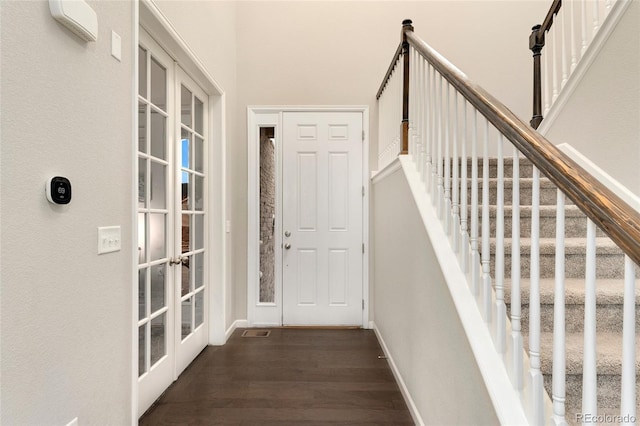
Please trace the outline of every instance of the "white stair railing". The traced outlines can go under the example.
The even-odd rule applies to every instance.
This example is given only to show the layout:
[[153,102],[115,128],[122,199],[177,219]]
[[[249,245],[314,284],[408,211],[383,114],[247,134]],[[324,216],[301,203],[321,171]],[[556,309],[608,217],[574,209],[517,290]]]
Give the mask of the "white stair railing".
[[[415,35],[409,21],[403,32],[406,50],[398,48],[379,97],[381,145],[380,164],[390,161],[386,150],[397,156],[405,142],[408,152],[425,184],[424,188],[451,244],[451,257],[456,260],[468,280],[469,293],[476,299],[478,311],[493,339],[493,350],[504,362],[505,371],[509,371],[514,392],[518,395],[531,424],[567,424],[565,277],[569,257],[565,251],[565,198],[572,200],[588,217],[585,281],[584,359],[582,405],[583,421],[597,420],[596,305],[596,227],[603,229],[626,254],[624,294],[624,312],[620,414],[623,424],[635,424],[636,406],[635,301],[636,265],[640,260],[640,214],[481,88],[470,82],[466,76]],[[544,256],[545,270],[549,270],[549,244],[540,237],[540,217],[542,193],[541,174],[558,187],[556,199],[556,227],[552,260],[555,272],[553,349],[543,354],[541,319],[541,265]],[[520,189],[526,183],[531,183],[531,231],[528,257],[521,244],[520,203],[523,198]],[[511,234],[505,233],[505,163],[503,152],[505,140],[512,144]],[[522,327],[522,279],[528,265],[529,305],[528,344],[526,355]],[[550,399],[545,391],[542,358],[552,359]],[[524,154],[533,164],[531,179],[520,179],[520,160]],[[560,48],[568,55],[566,63],[560,70],[560,77],[568,74],[573,65],[571,46]],[[496,152],[496,178],[491,178],[490,152]],[[510,282],[510,316],[507,317],[505,293]],[[510,278],[505,277],[508,244],[511,258]],[[496,207],[495,227],[491,226],[492,193]],[[406,142],[402,141],[404,128],[408,129]],[[468,176],[468,151],[471,163]],[[570,18],[564,27],[572,27]],[[479,178],[479,164],[483,174]],[[545,204],[550,196],[545,193]]]

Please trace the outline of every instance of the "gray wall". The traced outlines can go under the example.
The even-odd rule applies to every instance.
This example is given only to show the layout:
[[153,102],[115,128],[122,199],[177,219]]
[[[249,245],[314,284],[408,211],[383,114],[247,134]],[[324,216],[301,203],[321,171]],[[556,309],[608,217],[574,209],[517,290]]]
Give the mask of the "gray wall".
[[[120,1],[88,1],[99,17],[98,42],[85,44],[50,16],[48,1],[1,1],[2,64],[0,84],[1,98],[1,274],[1,423],[7,425],[66,424],[77,416],[81,424],[128,424],[131,420],[131,389],[132,255],[131,251],[133,159],[132,154],[132,3]],[[58,174],[68,177],[73,185],[73,200],[67,207],[55,207],[45,200],[45,179]],[[122,229],[122,252],[97,256],[97,226],[120,225]],[[111,57],[111,29],[122,37],[122,63]]]
[[436,257],[403,171],[399,170],[373,185],[373,229],[375,236],[375,323],[404,381],[425,424],[450,425],[474,424],[479,425],[499,424],[496,415]]

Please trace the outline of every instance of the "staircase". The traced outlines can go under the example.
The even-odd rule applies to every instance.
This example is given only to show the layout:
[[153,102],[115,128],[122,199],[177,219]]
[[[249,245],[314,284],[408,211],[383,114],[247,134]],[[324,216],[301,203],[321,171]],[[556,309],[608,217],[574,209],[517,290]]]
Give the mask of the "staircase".
[[[618,416],[620,407],[622,336],[624,254],[602,231],[597,230],[596,261],[597,293],[596,297],[598,396],[598,415]],[[577,416],[581,412],[584,310],[585,292],[586,216],[566,198],[565,213],[565,242],[566,370],[566,418],[569,423],[582,423]],[[552,396],[552,361],[555,266],[556,188],[548,179],[540,176],[540,247],[541,365],[546,392]],[[531,209],[532,164],[524,158],[520,163],[520,218],[522,321],[525,349],[528,353],[529,307],[529,266],[531,243]],[[505,241],[505,299],[508,317],[510,313],[510,296],[512,209],[512,161],[505,158],[504,165],[505,187],[504,191]],[[494,268],[497,178],[497,159],[491,159],[489,172],[491,257],[491,276],[495,277]],[[640,329],[640,316],[636,310],[636,335]],[[480,207],[483,181],[479,179],[478,190]],[[468,205],[470,205],[471,181],[468,185]],[[482,160],[478,166],[478,176],[482,176]],[[636,354],[640,354],[640,346],[636,340]],[[469,160],[467,176],[471,176],[471,165]],[[482,212],[479,206],[478,217],[481,224]],[[640,358],[636,363],[636,368],[640,369]],[[636,389],[640,394],[640,387],[636,381]],[[636,306],[640,300],[636,295]]]

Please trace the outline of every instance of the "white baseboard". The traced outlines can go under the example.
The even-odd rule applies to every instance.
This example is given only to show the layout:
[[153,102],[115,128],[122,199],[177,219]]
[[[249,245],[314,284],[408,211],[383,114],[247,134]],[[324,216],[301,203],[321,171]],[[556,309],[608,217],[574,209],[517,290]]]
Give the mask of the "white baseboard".
[[382,336],[373,321],[369,323],[372,329],[373,329],[380,344],[399,387],[412,417],[416,425],[424,426],[424,423],[421,417],[406,385],[388,349]]
[[248,321],[246,320],[235,320],[227,330],[225,334],[225,344],[237,328],[244,328],[248,327]]

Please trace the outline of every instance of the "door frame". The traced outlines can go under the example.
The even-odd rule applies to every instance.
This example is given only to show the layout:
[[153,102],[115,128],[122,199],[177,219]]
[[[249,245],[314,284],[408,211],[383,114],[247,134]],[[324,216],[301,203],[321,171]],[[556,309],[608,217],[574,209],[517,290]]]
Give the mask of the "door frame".
[[[248,106],[247,113],[248,168],[247,229],[247,321],[249,327],[275,327],[282,326],[282,216],[282,196],[281,192],[282,176],[282,136],[283,114],[287,112],[361,112],[363,124],[362,184],[365,189],[363,199],[363,239],[365,252],[362,271],[364,308],[362,312],[362,328],[369,328],[370,293],[369,270],[369,195],[370,191],[369,176],[369,106]],[[260,221],[259,217],[260,209],[260,155],[259,151],[260,139],[260,130],[264,127],[275,127],[276,151],[276,219],[275,230],[276,264],[275,303],[259,303]]]
[[[152,0],[140,0],[133,3],[131,52],[132,92],[131,100],[132,128],[131,160],[132,176],[137,176],[138,170],[137,152],[138,128],[138,65],[137,56],[141,26],[160,46],[205,92],[208,98],[209,106],[207,120],[209,127],[209,148],[208,153],[209,173],[208,202],[207,211],[209,212],[208,243],[209,253],[205,260],[209,263],[208,286],[208,311],[209,325],[208,345],[223,345],[226,340],[226,315],[225,294],[229,285],[227,276],[228,266],[226,222],[227,195],[226,186],[226,95],[224,89],[213,77],[162,12]],[[131,425],[138,425],[138,335],[137,331],[138,315],[138,258],[132,255],[131,264],[131,321],[132,326],[131,343],[132,362],[131,369]],[[137,253],[137,186],[132,178],[131,199],[131,243],[132,253]]]

